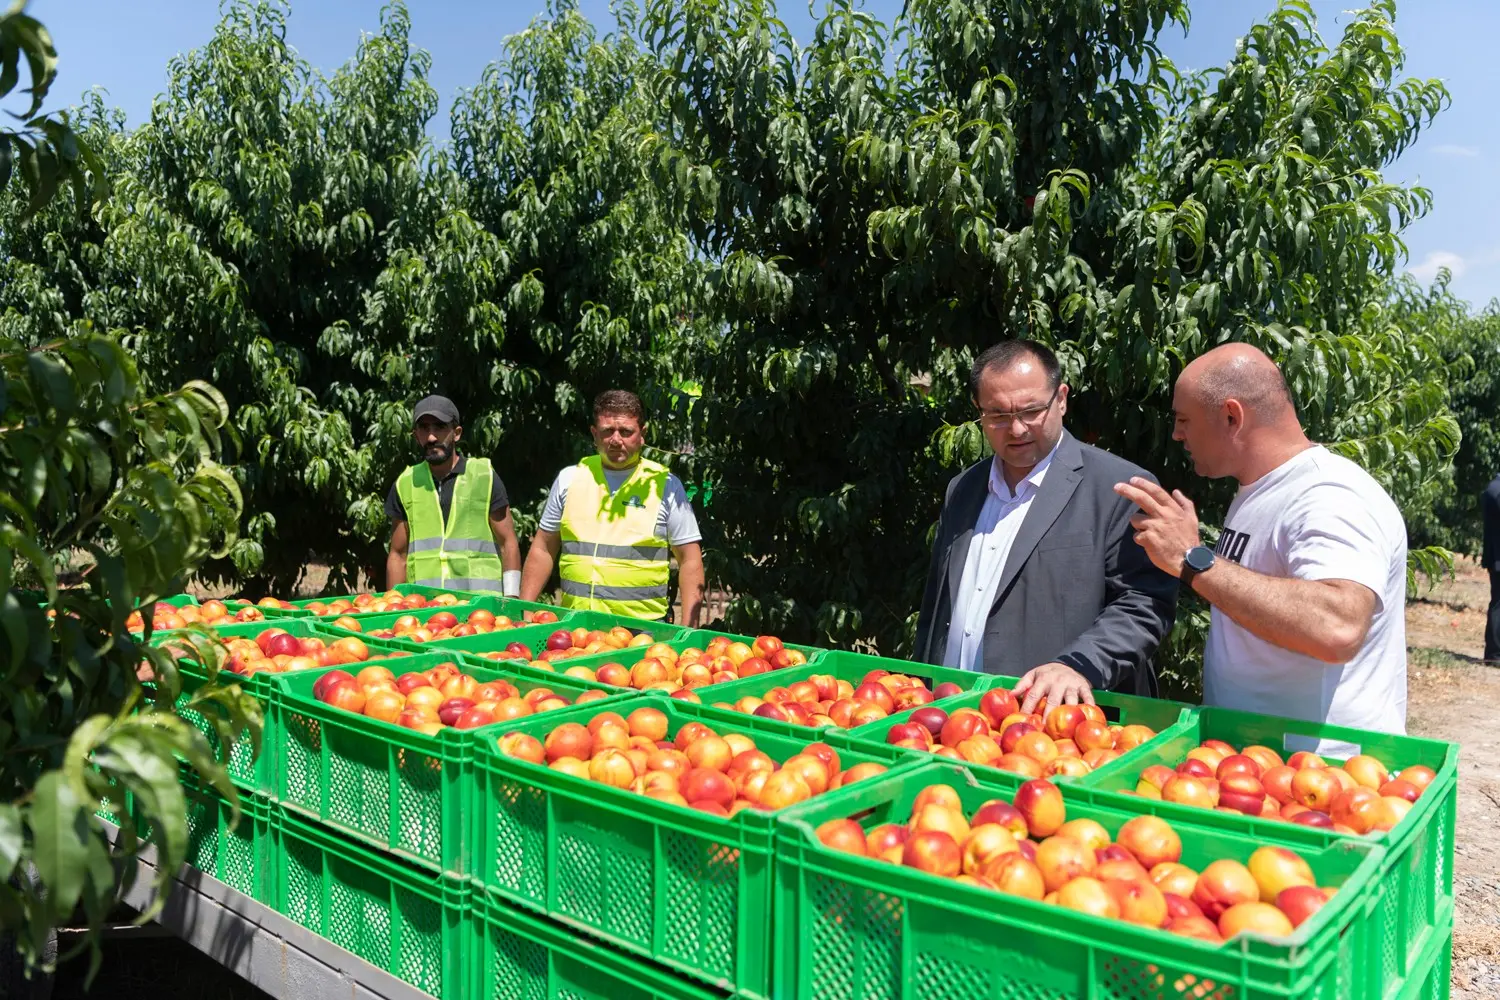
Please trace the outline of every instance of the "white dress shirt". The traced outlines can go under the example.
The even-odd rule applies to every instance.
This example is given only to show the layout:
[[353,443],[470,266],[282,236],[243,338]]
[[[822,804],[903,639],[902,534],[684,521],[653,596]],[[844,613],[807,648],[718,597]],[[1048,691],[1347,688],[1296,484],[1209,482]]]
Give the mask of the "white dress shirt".
[[992,460],[986,497],[971,537],[958,591],[953,596],[952,616],[944,658],[945,666],[974,671],[982,669],[982,646],[985,626],[997,596],[997,588],[1015,538],[1057,450],[1057,445],[1012,490],[1005,481],[998,458]]

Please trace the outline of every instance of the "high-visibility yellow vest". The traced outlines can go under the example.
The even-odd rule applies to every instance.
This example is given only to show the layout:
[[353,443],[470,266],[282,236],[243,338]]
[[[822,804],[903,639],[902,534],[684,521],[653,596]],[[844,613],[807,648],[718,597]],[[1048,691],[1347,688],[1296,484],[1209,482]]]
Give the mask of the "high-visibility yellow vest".
[[493,476],[492,464],[486,459],[467,458],[464,471],[456,479],[446,524],[443,517],[437,488],[430,468],[424,461],[406,469],[398,480],[397,491],[407,516],[409,539],[407,550],[407,581],[418,585],[472,591],[501,593],[503,567],[489,521]]
[[630,478],[611,495],[604,474],[602,459],[597,454],[581,461],[569,483],[560,526],[561,550],[559,568],[562,584],[561,606],[643,619],[662,619],[668,612],[669,542],[657,536],[656,526],[668,483],[668,468],[642,458]]

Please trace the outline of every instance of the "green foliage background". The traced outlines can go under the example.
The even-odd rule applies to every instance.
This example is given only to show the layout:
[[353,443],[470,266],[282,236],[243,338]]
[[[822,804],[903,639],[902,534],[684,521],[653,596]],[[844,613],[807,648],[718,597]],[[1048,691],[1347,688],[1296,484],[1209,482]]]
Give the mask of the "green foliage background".
[[[1160,32],[1187,23],[1183,0],[1058,0],[1042,16],[1023,0],[914,0],[898,25],[882,25],[846,0],[831,2],[812,42],[800,49],[765,0],[655,0],[619,8],[619,28],[604,38],[562,0],[527,31],[508,40],[476,85],[459,96],[446,146],[426,138],[436,99],[398,3],[352,59],[325,80],[286,46],[283,4],[234,2],[209,45],[174,61],[150,121],[130,131],[95,96],[79,112],[82,131],[111,166],[115,193],[90,217],[53,205],[31,222],[0,225],[0,324],[33,344],[88,324],[120,332],[146,378],[157,389],[202,377],[223,388],[241,444],[235,470],[249,519],[231,554],[208,570],[248,591],[289,591],[310,562],[328,562],[337,585],[378,564],[386,533],[380,499],[410,454],[405,407],[428,391],[453,396],[472,452],[491,455],[514,494],[524,534],[554,471],[586,450],[587,400],[611,384],[638,388],[654,416],[653,442],[688,480],[716,486],[705,520],[711,574],[734,594],[727,624],[885,651],[908,649],[927,543],[947,478],[983,454],[963,375],[976,351],[1005,335],[1035,335],[1060,349],[1075,393],[1068,426],[1080,436],[1152,468],[1221,514],[1230,487],[1196,480],[1170,438],[1169,391],[1176,372],[1193,355],[1230,338],[1268,349],[1285,366],[1312,435],[1367,465],[1396,496],[1423,542],[1457,544],[1452,535],[1416,530],[1454,487],[1450,460],[1460,445],[1444,372],[1453,345],[1433,309],[1467,315],[1443,288],[1421,291],[1392,278],[1404,259],[1400,233],[1430,207],[1430,194],[1382,174],[1448,101],[1439,82],[1406,79],[1389,0],[1345,20],[1338,38],[1322,37],[1309,6],[1287,0],[1227,54],[1221,70],[1183,76],[1160,54]],[[702,384],[691,413],[672,387]],[[1414,556],[1414,567],[1440,569],[1435,552]],[[1177,645],[1194,649],[1191,614]]]

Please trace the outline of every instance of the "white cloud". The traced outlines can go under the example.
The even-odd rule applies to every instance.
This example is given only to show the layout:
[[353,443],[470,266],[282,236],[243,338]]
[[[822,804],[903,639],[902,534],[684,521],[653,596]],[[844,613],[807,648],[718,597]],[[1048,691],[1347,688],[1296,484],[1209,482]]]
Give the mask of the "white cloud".
[[1440,250],[1429,252],[1421,263],[1409,268],[1409,272],[1424,284],[1430,284],[1435,278],[1439,269],[1445,267],[1449,269],[1455,279],[1462,277],[1467,269],[1468,263],[1463,256],[1449,251]]
[[1434,153],[1441,156],[1464,158],[1476,158],[1480,156],[1479,150],[1473,147],[1454,144],[1441,144],[1431,148]]

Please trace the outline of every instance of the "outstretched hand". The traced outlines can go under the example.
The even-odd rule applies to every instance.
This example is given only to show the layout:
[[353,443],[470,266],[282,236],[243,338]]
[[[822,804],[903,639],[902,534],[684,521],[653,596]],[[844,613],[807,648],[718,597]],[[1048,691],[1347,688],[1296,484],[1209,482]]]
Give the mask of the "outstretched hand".
[[1127,483],[1116,484],[1113,491],[1140,506],[1141,513],[1131,517],[1131,524],[1135,531],[1135,541],[1144,549],[1154,565],[1175,577],[1180,576],[1184,558],[1188,550],[1201,544],[1200,525],[1193,503],[1180,491],[1174,490],[1170,494],[1160,486],[1143,477],[1134,477]]

